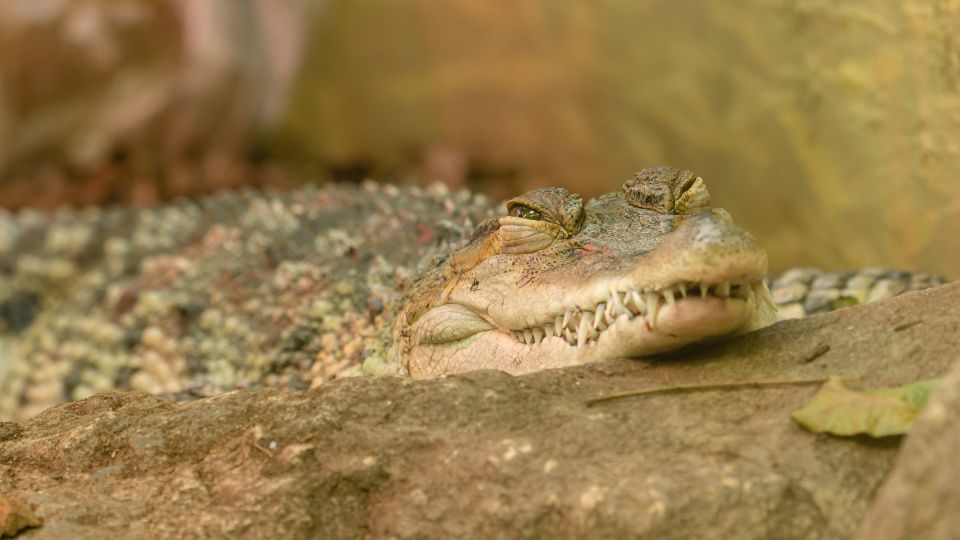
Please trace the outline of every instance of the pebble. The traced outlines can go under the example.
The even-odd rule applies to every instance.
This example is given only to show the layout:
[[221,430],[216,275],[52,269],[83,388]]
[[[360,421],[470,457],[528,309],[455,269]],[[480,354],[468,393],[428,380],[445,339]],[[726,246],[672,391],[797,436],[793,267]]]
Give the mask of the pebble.
[[809,286],[803,282],[795,281],[775,287],[771,292],[772,297],[775,303],[779,305],[783,304],[787,304],[803,300],[809,291]]
[[814,268],[808,268],[802,267],[788,270],[774,281],[774,288],[778,288],[782,286],[797,283],[809,284],[815,277],[821,274],[821,270]]

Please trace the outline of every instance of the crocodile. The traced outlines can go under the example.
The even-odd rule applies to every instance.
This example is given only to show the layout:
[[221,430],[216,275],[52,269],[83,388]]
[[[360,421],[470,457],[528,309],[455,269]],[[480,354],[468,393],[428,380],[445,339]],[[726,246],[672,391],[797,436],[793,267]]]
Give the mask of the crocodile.
[[549,187],[526,193],[507,202],[507,215],[484,221],[464,247],[424,278],[410,296],[396,323],[395,357],[412,376],[438,375],[482,368],[497,368],[514,374],[605,359],[648,356],[672,351],[690,344],[751,331],[776,321],[776,310],[764,280],[767,273],[767,255],[750,234],[734,224],[728,212],[710,206],[710,197],[703,180],[692,173],[662,166],[645,169],[626,182],[619,192],[606,194],[584,204],[581,197],[561,188]]
[[181,400],[209,396],[234,389],[268,386],[302,390],[345,376],[394,374],[427,377],[489,367],[516,373],[612,358],[654,355],[752,330],[777,320],[844,307],[942,283],[936,276],[875,269],[846,273],[799,268],[769,279],[764,250],[721,209],[712,208],[704,181],[691,172],[656,166],[638,173],[618,191],[587,201],[561,188],[542,188],[509,200],[503,213],[482,194],[450,190],[439,184],[426,188],[380,184],[308,186],[288,191],[237,190],[149,209],[113,208],[62,209],[53,214],[0,212],[0,418],[25,419],[52,405],[116,388],[143,390]]

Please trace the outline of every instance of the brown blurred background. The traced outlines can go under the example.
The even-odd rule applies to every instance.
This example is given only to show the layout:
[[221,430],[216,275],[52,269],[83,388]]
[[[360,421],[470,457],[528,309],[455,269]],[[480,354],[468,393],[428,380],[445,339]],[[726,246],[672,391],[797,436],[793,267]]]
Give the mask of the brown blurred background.
[[0,205],[11,208],[106,203],[144,204],[241,185],[288,186],[305,181],[376,179],[407,182],[441,181],[488,192],[498,198],[544,184],[559,184],[589,196],[616,188],[637,169],[660,162],[696,171],[707,180],[715,201],[761,238],[776,270],[800,264],[836,269],[880,265],[960,276],[960,183],[954,177],[960,161],[960,3],[954,0],[882,0],[837,3],[815,0],[668,1],[664,0],[407,0],[4,0],[0,5]]

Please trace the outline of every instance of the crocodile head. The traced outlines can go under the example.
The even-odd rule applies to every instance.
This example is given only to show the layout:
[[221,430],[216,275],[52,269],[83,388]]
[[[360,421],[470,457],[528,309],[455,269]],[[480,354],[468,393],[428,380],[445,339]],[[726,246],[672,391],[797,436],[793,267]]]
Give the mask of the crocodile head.
[[763,279],[767,271],[767,256],[751,235],[734,224],[728,212],[712,206],[703,180],[690,172],[657,166],[639,172],[616,193],[608,193],[584,204],[580,196],[556,187],[537,189],[508,201],[506,215],[483,222],[463,248],[424,276],[413,289],[397,320],[394,332],[394,355],[412,376],[431,376],[487,368],[519,373],[607,359],[656,355],[696,343],[747,332],[774,322],[776,313]]

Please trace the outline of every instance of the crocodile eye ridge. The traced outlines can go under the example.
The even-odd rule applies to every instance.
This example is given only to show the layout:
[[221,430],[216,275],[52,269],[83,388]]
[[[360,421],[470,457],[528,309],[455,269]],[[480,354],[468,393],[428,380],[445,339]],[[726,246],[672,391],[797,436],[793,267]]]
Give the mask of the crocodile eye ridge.
[[564,188],[556,187],[545,187],[528,192],[512,199],[507,202],[507,212],[509,217],[554,224],[562,229],[567,236],[576,234],[582,225],[583,217],[583,200],[579,195],[571,193]]

